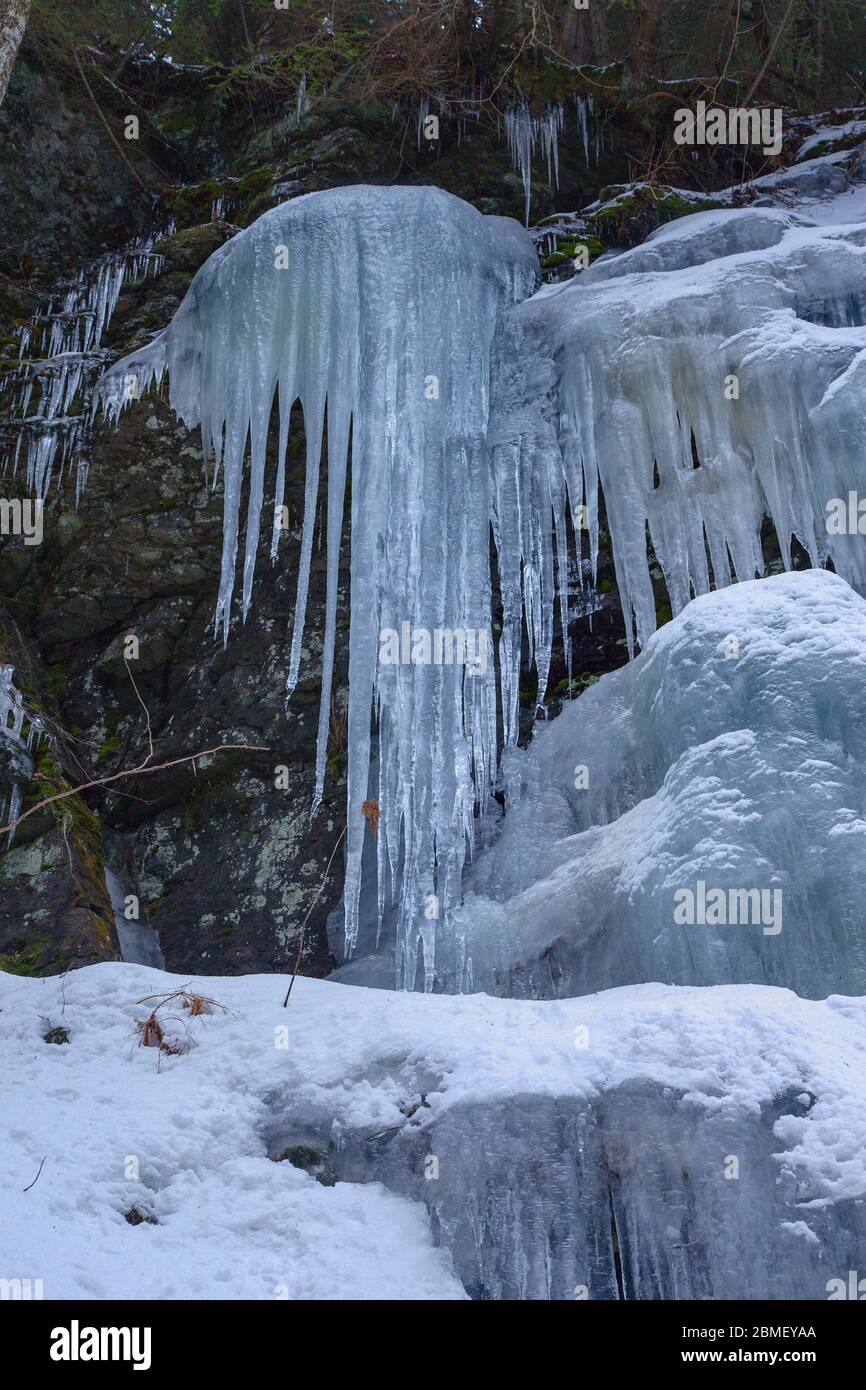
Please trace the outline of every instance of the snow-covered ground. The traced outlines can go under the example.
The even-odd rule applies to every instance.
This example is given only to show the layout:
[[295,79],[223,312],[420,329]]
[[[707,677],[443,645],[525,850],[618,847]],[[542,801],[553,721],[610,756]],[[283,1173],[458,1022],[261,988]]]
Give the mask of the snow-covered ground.
[[[497,1297],[617,1297],[616,1233],[624,1291],[633,1296],[825,1297],[828,1279],[847,1276],[866,1187],[866,1001],[836,997],[816,1003],[773,988],[746,986],[691,989],[646,984],[574,1000],[536,1003],[475,997],[420,997],[300,979],[284,1011],[282,979],[271,976],[185,980],[139,965],[104,964],[45,980],[0,976],[0,1137],[2,1277],[44,1279],[45,1298],[452,1299],[466,1296],[450,1255],[471,1293]],[[184,985],[213,997],[232,1011],[178,1021],[168,1032],[196,1043],[180,1056],[138,1046],[136,1025],[154,1006],[142,997]],[[329,1186],[277,1156],[289,1148],[316,1151],[339,1180]],[[68,1029],[66,1045],[43,1041],[50,1026]],[[131,1208],[159,1223],[128,1224]]]

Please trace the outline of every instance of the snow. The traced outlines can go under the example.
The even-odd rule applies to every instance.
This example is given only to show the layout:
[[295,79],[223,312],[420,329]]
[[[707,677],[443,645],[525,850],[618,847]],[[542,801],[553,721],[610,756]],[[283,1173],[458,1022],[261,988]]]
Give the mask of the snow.
[[841,140],[849,141],[866,137],[866,120],[853,119],[844,124],[831,124],[819,126],[800,146],[797,153],[797,162],[807,160],[814,150],[826,144],[831,144]]
[[[45,1279],[45,1298],[377,1298],[542,1297],[571,1298],[579,1284],[601,1299],[617,1296],[610,1227],[612,1201],[627,1296],[826,1297],[825,1282],[854,1268],[866,1193],[866,1068],[851,1064],[866,1051],[866,1001],[834,996],[820,1003],[764,986],[671,989],[658,983],[549,1003],[386,993],[299,978],[285,1011],[280,980],[272,976],[183,979],[141,966],[104,963],[44,981],[0,975],[0,1080],[4,1275]],[[212,997],[231,1010],[185,1021],[196,1046],[174,1057],[136,1046],[135,1023],[154,1006],[136,1001],[182,985]],[[316,1148],[335,1165],[336,1185],[328,1187],[276,1155],[296,1143]],[[45,1044],[48,1025],[68,1029],[68,1045]],[[133,1206],[159,1223],[131,1226],[123,1217]],[[730,1156],[739,1157],[739,1178],[723,1177]],[[125,1177],[132,1157],[140,1162],[139,1178]],[[274,1045],[285,1024],[287,1047]]]

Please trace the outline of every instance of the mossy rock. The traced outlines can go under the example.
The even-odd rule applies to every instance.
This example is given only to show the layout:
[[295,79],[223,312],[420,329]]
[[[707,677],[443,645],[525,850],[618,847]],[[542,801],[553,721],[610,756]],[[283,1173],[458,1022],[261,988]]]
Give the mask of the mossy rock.
[[225,236],[214,223],[189,228],[159,242],[155,246],[156,253],[164,257],[170,268],[194,274],[205,262],[225,242]]
[[0,955],[0,971],[25,977],[39,975],[52,946],[49,936],[39,936],[20,949]]
[[697,212],[725,206],[722,201],[662,185],[637,184],[604,188],[600,195],[600,206],[586,213],[586,219],[604,242],[620,249],[629,249],[642,243],[653,230],[666,223]]

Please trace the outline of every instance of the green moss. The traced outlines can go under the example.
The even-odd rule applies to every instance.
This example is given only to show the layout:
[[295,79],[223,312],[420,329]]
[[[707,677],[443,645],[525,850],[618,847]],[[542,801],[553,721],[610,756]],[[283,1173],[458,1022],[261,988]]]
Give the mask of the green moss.
[[39,967],[43,954],[50,948],[51,942],[47,936],[40,936],[32,940],[28,946],[14,953],[0,954],[0,971],[21,976],[31,976],[39,973]]
[[554,696],[564,696],[568,694],[575,696],[597,683],[600,678],[589,672],[583,672],[579,676],[573,677],[570,682],[567,677],[560,681],[552,692]]
[[669,604],[663,604],[656,605],[656,623],[659,628],[663,626],[672,620],[672,610]]

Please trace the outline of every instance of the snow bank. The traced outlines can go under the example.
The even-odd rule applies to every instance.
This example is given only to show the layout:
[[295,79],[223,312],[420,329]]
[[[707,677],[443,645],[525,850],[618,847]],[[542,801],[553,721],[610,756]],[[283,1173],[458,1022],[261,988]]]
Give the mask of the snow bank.
[[[516,1297],[826,1297],[826,1282],[858,1266],[866,1192],[866,1069],[852,1064],[866,1052],[866,1001],[837,997],[810,1003],[782,990],[750,986],[675,990],[652,984],[584,999],[536,1004],[487,998],[406,996],[301,979],[283,1011],[281,981],[271,976],[182,980],[142,966],[109,964],[42,981],[0,975],[0,1071],[3,1277],[44,1278],[45,1298],[395,1298]],[[176,1025],[198,1044],[183,1056],[135,1046],[135,1023],[153,1007],[135,1001],[184,983],[214,997],[231,1010]],[[338,1180],[330,1187],[277,1156],[290,1148]],[[43,1042],[48,1025],[69,1030],[66,1046]],[[124,1217],[133,1207],[159,1224],[130,1225]]]

